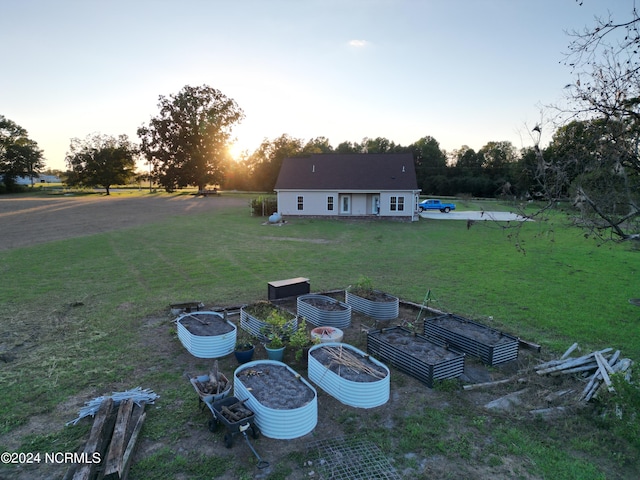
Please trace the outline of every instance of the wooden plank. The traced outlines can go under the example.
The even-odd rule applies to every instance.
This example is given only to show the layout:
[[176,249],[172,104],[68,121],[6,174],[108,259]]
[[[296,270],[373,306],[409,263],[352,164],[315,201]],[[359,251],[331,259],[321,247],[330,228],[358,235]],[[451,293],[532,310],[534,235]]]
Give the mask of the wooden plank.
[[[101,458],[103,458],[111,436],[115,422],[115,415],[113,415],[114,407],[114,402],[112,398],[107,398],[100,406],[94,420],[89,439],[85,445],[84,452],[89,458],[95,453],[100,453]],[[72,480],[88,480],[94,478],[97,468],[97,464],[84,464],[76,470]]]
[[613,391],[612,383],[609,376],[609,372],[613,373],[609,365],[599,352],[595,352],[595,357],[597,361],[599,367],[599,371],[604,381],[607,385],[610,391]]
[[560,358],[562,360],[566,359],[578,346],[578,343],[576,342],[570,346]]
[[[463,388],[465,390],[469,390],[487,387],[490,387],[503,384],[512,382],[516,380],[518,376],[505,379],[494,381],[481,383],[464,385]],[[521,383],[525,380],[521,378],[521,379],[517,380]]]
[[103,475],[105,479],[118,479],[122,470],[122,460],[126,444],[126,433],[128,424],[131,418],[134,402],[130,399],[126,399],[121,402],[119,407],[114,429],[106,458],[104,462]]
[[[121,480],[126,480],[128,476],[128,473],[136,443],[143,424],[146,417],[146,414],[143,410],[137,421],[133,430],[123,457],[122,461],[122,465]],[[144,409],[144,406],[141,408]]]

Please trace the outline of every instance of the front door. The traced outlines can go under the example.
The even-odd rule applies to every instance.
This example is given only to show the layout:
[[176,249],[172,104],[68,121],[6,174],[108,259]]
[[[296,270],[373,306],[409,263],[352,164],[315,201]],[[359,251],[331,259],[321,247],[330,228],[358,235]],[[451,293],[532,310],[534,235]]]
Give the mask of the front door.
[[375,215],[378,215],[380,210],[380,199],[379,195],[373,195],[372,198],[372,209],[371,213]]
[[339,197],[340,207],[340,213],[343,214],[350,214],[350,205],[351,195],[345,195],[341,194]]

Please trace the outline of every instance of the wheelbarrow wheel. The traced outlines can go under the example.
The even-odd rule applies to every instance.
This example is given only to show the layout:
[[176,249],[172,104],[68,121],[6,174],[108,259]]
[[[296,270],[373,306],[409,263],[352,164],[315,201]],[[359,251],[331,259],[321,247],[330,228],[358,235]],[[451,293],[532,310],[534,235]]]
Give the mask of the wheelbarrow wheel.
[[224,441],[226,449],[227,448],[231,448],[233,444],[233,438],[231,433],[226,433],[224,437]]
[[216,432],[218,428],[218,421],[215,419],[210,419],[208,422],[208,428],[210,432]]
[[253,439],[255,439],[259,438],[260,433],[258,427],[254,425],[252,425],[251,428],[251,434]]

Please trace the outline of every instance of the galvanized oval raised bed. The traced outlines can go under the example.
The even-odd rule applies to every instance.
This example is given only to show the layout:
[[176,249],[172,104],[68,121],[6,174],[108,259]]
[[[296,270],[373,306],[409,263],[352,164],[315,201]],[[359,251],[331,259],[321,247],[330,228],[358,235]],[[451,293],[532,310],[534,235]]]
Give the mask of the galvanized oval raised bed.
[[379,291],[374,291],[378,299],[375,300],[363,297],[345,290],[345,301],[354,310],[364,314],[377,320],[391,320],[397,318],[399,314],[399,298]]
[[329,394],[344,404],[355,407],[364,408],[373,408],[384,404],[389,400],[390,390],[390,371],[385,365],[369,355],[350,345],[342,343],[326,343],[316,345],[309,350],[308,359],[308,371],[309,379]]
[[349,327],[351,322],[351,306],[325,295],[313,294],[302,295],[297,298],[297,312],[299,317],[304,317],[307,322],[317,326],[329,326],[341,328]]
[[223,315],[217,312],[207,311],[199,311],[180,315],[176,320],[178,338],[186,349],[194,356],[200,358],[218,358],[226,356],[234,351],[237,334],[237,327],[231,322],[225,321]]
[[294,439],[305,435],[311,432],[317,424],[318,409],[317,402],[317,392],[304,378],[284,363],[272,360],[258,360],[244,364],[236,369],[234,373],[234,395],[241,400],[246,400],[246,404],[255,414],[255,422],[264,436],[275,439]]

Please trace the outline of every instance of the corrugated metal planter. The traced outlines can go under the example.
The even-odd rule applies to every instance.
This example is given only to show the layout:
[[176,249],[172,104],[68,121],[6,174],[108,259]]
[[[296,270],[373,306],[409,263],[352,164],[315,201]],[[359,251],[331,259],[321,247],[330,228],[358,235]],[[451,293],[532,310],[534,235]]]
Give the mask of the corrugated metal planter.
[[461,375],[464,370],[464,357],[463,353],[447,347],[443,341],[435,338],[430,338],[417,334],[403,327],[392,327],[383,329],[371,331],[367,334],[367,352],[375,357],[392,365],[407,374],[419,380],[432,389],[435,380],[455,378]]
[[218,358],[226,356],[234,351],[237,334],[237,328],[233,323],[224,320],[223,315],[216,312],[208,311],[197,311],[199,312],[185,313],[176,319],[178,337],[185,348],[194,356],[200,358]]
[[[256,337],[262,342],[267,342],[268,339],[264,332],[269,329],[269,325],[262,319],[256,318],[245,310],[251,306],[241,307],[240,314],[240,327],[247,332]],[[292,332],[297,331],[298,323],[298,317],[281,308],[278,309],[285,315],[289,315],[293,318],[286,324],[285,328],[289,329]]]
[[356,348],[350,345],[342,343],[325,343],[313,346],[309,351],[308,358],[308,371],[309,379],[326,392],[344,404],[355,407],[364,408],[373,408],[384,404],[389,400],[390,390],[390,373],[388,368],[382,363]]
[[491,366],[517,359],[519,344],[518,338],[465,318],[451,314],[446,314],[424,320],[424,331],[426,335],[435,336],[445,339],[448,343],[466,353],[479,358],[486,364]]
[[310,294],[297,297],[297,310],[298,316],[304,317],[308,323],[318,326],[329,326],[341,328],[349,327],[351,322],[351,306],[337,300],[328,296],[316,294]]
[[275,439],[292,439],[304,436],[312,431],[317,424],[318,409],[317,400],[317,392],[304,378],[284,363],[272,360],[257,360],[238,367],[234,373],[234,395],[241,400],[246,400],[246,404],[255,414],[255,422],[264,436]]
[[364,314],[377,320],[391,320],[397,318],[399,314],[399,300],[397,297],[375,290],[376,300],[363,297],[346,290],[345,293],[345,301],[354,310]]

